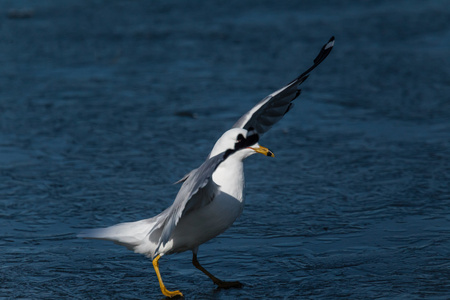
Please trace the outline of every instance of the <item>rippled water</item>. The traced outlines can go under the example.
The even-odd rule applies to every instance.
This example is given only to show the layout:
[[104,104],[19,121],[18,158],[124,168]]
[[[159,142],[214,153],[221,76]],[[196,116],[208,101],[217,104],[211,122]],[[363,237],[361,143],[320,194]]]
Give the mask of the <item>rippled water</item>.
[[113,299],[162,298],[150,260],[108,242],[79,240],[75,236],[80,230],[151,217],[170,205],[178,189],[170,184],[201,163],[216,139],[256,102],[289,81],[306,68],[331,35],[337,36],[335,50],[307,81],[294,109],[260,141],[276,153],[275,160],[256,155],[246,161],[247,201],[243,216],[224,234],[200,247],[199,261],[219,278],[238,280],[246,285],[241,289],[219,290],[190,263],[190,252],[161,259],[162,275],[169,289],[179,288],[190,299],[282,298],[343,299],[447,299],[450,294],[450,7],[446,1],[347,1],[302,1],[298,2],[248,1],[179,3],[174,1],[1,1],[0,7],[0,297],[30,299]]

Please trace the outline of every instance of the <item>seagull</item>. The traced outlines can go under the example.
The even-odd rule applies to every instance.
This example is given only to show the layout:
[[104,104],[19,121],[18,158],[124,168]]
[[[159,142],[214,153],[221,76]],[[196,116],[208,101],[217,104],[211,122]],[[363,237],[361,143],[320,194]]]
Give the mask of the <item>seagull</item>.
[[312,66],[288,84],[267,96],[240,118],[235,124],[218,139],[207,158],[198,168],[194,169],[176,183],[183,183],[172,205],[159,214],[151,218],[133,222],[122,223],[105,228],[87,230],[77,235],[82,238],[107,240],[126,247],[134,252],[143,254],[152,259],[154,269],[156,273],[162,294],[167,297],[184,296],[179,290],[169,291],[164,285],[159,269],[159,259],[165,255],[191,250],[193,254],[192,262],[194,266],[205,274],[220,288],[242,287],[242,283],[235,281],[230,282],[220,280],[209,272],[198,262],[197,255],[199,246],[227,230],[241,214],[244,204],[244,174],[243,163],[244,159],[256,153],[274,158],[273,152],[258,143],[260,137],[285,115],[293,106],[292,101],[300,95],[300,86],[308,77],[311,71],[317,67],[330,53],[334,45],[334,37],[331,37],[327,43],[322,47]]

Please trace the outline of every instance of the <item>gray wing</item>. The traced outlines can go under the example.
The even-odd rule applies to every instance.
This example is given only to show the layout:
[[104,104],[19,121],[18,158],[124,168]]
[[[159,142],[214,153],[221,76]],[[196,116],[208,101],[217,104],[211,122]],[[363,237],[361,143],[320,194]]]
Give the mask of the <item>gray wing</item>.
[[197,170],[198,169],[194,169],[192,170],[188,173],[184,175],[181,179],[175,182],[174,184],[177,184],[185,182],[189,176]]
[[159,242],[158,249],[161,245],[165,245],[169,240],[173,230],[182,216],[192,210],[207,205],[214,197],[217,186],[211,179],[213,173],[220,164],[226,157],[226,152],[225,152],[208,159],[198,168],[191,171],[184,179],[184,181],[171,207],[167,211],[165,219],[162,226],[163,227],[161,236]]
[[314,60],[314,64],[307,70],[287,85],[267,96],[249,111],[240,118],[233,126],[233,128],[241,128],[248,129],[252,127],[260,134],[265,133],[291,109],[293,105],[292,101],[298,97],[301,91],[299,87],[308,77],[310,72],[320,64],[328,55],[331,51],[334,45],[334,37],[331,37],[329,41],[323,46],[319,54]]

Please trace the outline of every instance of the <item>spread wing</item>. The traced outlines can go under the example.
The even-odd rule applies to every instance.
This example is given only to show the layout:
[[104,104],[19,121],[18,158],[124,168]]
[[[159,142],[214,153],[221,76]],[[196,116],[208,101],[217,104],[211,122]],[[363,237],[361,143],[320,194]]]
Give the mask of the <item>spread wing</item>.
[[190,211],[206,205],[212,201],[217,190],[217,186],[211,179],[213,173],[220,164],[230,153],[225,152],[208,159],[198,168],[193,170],[183,179],[183,183],[174,201],[173,205],[169,208],[165,214],[165,219],[162,223],[162,231],[159,243],[158,248],[168,242],[172,233],[180,218]]
[[319,54],[314,60],[314,64],[307,70],[287,85],[267,96],[249,111],[240,118],[233,126],[233,128],[241,128],[248,129],[252,127],[261,135],[267,131],[287,113],[291,109],[293,105],[292,101],[298,97],[301,91],[299,87],[308,77],[310,72],[320,64],[330,53],[334,45],[334,37],[331,37],[329,41],[323,46]]
[[[334,45],[334,35],[323,47],[315,59],[313,65],[299,76],[284,87],[274,92],[266,97],[245,114],[234,124],[232,128],[241,128],[248,129],[252,127],[260,136],[267,131],[287,113],[293,106],[292,101],[298,97],[301,91],[299,87],[308,77],[310,72],[318,66],[330,53]],[[174,184],[185,182],[198,170],[194,169]]]

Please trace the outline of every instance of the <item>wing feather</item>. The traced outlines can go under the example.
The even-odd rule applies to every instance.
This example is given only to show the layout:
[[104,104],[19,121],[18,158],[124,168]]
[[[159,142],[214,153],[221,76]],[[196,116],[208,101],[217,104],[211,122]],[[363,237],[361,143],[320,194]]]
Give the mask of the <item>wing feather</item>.
[[216,185],[211,179],[212,175],[221,162],[225,159],[225,152],[208,159],[198,168],[193,170],[186,176],[182,185],[172,205],[167,213],[164,221],[162,221],[162,231],[157,251],[161,245],[165,245],[170,239],[172,233],[180,218],[189,211],[206,205],[213,200]]
[[[248,129],[252,126],[260,135],[266,132],[288,112],[292,107],[292,101],[300,95],[300,91],[299,87],[308,77],[310,72],[320,64],[330,53],[334,45],[334,37],[331,37],[329,41],[324,45],[314,61],[313,65],[299,76],[284,87],[274,92],[266,97],[240,118],[233,126],[233,128],[241,128]],[[270,115],[270,119],[266,117]]]

